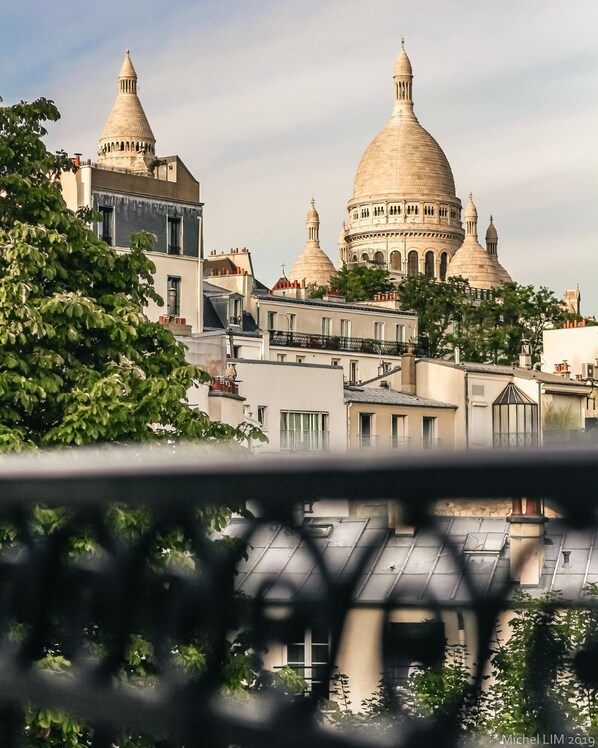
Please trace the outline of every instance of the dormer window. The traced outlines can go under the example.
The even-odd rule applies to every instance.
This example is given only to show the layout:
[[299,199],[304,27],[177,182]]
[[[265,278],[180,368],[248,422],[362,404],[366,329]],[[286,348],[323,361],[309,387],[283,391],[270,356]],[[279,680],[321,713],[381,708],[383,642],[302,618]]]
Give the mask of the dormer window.
[[229,301],[229,324],[234,325],[241,325],[242,321],[242,299],[238,298],[231,298]]

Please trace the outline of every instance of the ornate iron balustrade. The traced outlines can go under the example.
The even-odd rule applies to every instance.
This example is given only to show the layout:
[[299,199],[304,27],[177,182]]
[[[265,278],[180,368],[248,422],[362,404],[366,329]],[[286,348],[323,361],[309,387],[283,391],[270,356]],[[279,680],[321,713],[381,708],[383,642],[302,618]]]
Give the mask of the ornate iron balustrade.
[[[25,705],[75,714],[95,725],[94,748],[113,748],[119,731],[133,728],[159,740],[158,745],[185,748],[208,745],[349,747],[355,736],[321,727],[315,697],[290,702],[265,689],[245,708],[220,696],[229,629],[236,616],[234,582],[239,553],[225,554],[206,540],[195,511],[244,498],[256,505],[256,517],[248,522],[245,537],[250,543],[254,532],[276,523],[299,535],[321,575],[321,587],[288,597],[289,619],[270,617],[265,584],[255,591],[248,622],[257,648],[265,641],[288,639],[288,625],[325,618],[331,632],[330,664],[322,679],[331,677],[345,621],[363,573],[376,550],[368,544],[351,568],[335,579],[326,565],[315,526],[297,524],[297,507],[324,497],[352,502],[385,498],[403,503],[405,522],[433,532],[436,520],[432,507],[439,498],[479,497],[489,500],[517,495],[550,501],[573,527],[594,526],[598,502],[593,488],[598,484],[598,454],[595,450],[413,454],[405,461],[392,456],[359,455],[293,459],[243,459],[233,453],[207,460],[186,451],[109,451],[98,454],[75,450],[52,455],[3,458],[0,464],[0,507],[3,547],[0,557],[0,746],[19,746]],[[497,615],[510,604],[511,585],[507,581],[483,596],[456,547],[453,554],[470,597],[459,604],[476,618],[476,685],[480,686]],[[157,669],[148,683],[127,684],[120,677],[130,636],[142,625],[152,641]],[[438,720],[407,725],[392,738],[396,745],[456,745],[455,709]],[[105,512],[114,502],[130,507],[147,507],[152,516],[140,534],[128,543],[113,533]],[[147,561],[148,549],[163,541],[171,530],[187,539],[191,562],[187,568],[157,568]],[[201,630],[210,634],[205,668],[197,675],[187,673],[176,666],[176,645]],[[63,523],[52,533],[39,538],[30,530],[35,504],[64,508]],[[58,631],[71,664],[64,673],[43,670],[34,665],[48,648],[55,647]],[[73,554],[72,540],[84,530],[93,539],[97,552]],[[416,604],[439,615],[444,604],[432,595]],[[386,614],[406,604],[397,593],[382,605]],[[361,747],[379,745],[367,730],[357,735]],[[546,684],[538,684],[532,695],[542,707]],[[102,633],[102,646],[89,646],[97,626]],[[555,717],[552,723],[555,734],[564,730]],[[21,623],[21,635],[14,638],[14,622]]]
[[[270,345],[306,349],[329,350],[392,356],[400,356],[407,352],[412,345],[406,343],[373,339],[304,333],[291,331],[269,330]],[[415,355],[424,355],[423,349],[418,348],[414,349]]]

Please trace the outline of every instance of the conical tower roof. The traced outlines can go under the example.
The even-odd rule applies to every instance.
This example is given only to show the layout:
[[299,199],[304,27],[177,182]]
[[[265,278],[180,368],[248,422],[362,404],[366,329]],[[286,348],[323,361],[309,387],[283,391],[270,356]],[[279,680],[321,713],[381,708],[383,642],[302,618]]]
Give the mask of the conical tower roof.
[[119,91],[103,130],[99,143],[98,160],[99,165],[103,166],[130,169],[134,171],[147,171],[148,162],[154,158],[155,150],[155,138],[137,94],[137,74],[131,60],[129,50],[127,50],[118,78]]

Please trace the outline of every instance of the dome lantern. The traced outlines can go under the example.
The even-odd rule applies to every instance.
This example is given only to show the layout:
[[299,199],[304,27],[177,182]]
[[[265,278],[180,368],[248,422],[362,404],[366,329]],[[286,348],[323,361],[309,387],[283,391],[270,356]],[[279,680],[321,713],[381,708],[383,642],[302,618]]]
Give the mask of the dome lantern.
[[401,44],[401,49],[395,63],[393,78],[394,92],[394,114],[405,114],[413,111],[412,86],[413,75],[411,63],[404,47],[404,40],[402,37]]
[[493,217],[491,214],[490,218],[490,222],[485,236],[486,242],[486,250],[490,255],[497,256],[498,234],[496,228],[493,223]]

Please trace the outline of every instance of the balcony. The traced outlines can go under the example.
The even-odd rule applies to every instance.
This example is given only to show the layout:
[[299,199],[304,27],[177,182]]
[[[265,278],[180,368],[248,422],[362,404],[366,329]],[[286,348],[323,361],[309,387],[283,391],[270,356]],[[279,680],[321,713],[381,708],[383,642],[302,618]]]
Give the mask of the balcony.
[[[353,353],[360,353],[390,356],[401,356],[411,347],[408,343],[378,340],[371,338],[346,337],[289,331],[269,330],[270,346],[276,346],[307,349],[341,351]],[[415,355],[424,355],[420,349],[414,349]]]
[[209,385],[210,392],[220,392],[228,394],[237,395],[239,391],[237,382],[225,376],[217,376],[212,379]]

